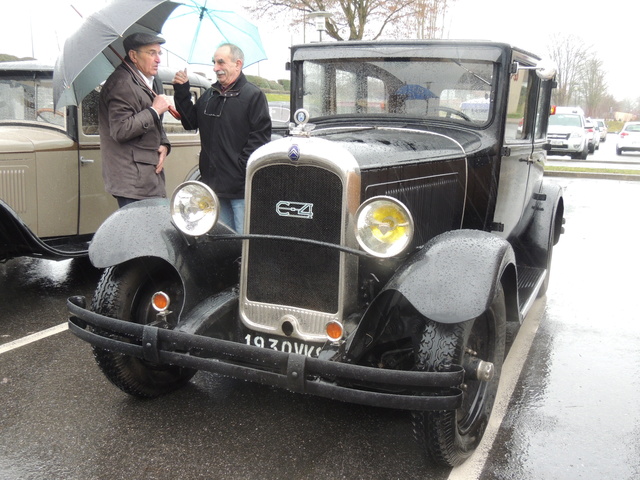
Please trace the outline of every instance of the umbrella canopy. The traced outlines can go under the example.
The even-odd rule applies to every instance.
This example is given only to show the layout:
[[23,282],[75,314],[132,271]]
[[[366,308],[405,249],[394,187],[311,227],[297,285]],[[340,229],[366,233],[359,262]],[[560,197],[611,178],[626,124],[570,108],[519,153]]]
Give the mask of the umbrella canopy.
[[56,62],[54,70],[54,100],[57,108],[67,105],[76,105],[92,90],[108,77],[122,60],[109,47],[111,46],[123,56],[125,55],[122,40],[131,33],[142,32],[157,34],[170,14],[180,4],[164,0],[114,0],[85,19],[79,29],[66,39],[63,49]]
[[437,96],[429,89],[423,86],[415,84],[406,84],[397,89],[396,94],[406,96],[407,99],[415,100],[424,99],[437,98]]
[[164,47],[169,51],[191,64],[212,65],[212,58],[217,45],[228,42],[237,45],[244,53],[244,67],[258,62],[267,59],[257,27],[235,12],[207,8],[207,1],[183,0],[183,4],[176,8],[167,20],[162,29],[162,34],[167,41]]
[[[246,66],[266,58],[256,27],[233,12],[217,12],[190,0],[185,4],[167,0],[112,0],[109,4],[86,18],[78,30],[68,37],[55,64],[53,86],[56,109],[67,105],[76,105],[91,91],[107,78],[121,62],[120,56],[125,57],[122,41],[128,35],[138,32],[160,34],[168,41],[162,47],[173,45],[170,51],[184,59],[187,63],[212,64],[212,56],[218,44],[229,41],[243,48]],[[190,26],[186,22],[194,19],[199,20]],[[199,8],[199,15],[193,14]],[[169,18],[175,10],[176,15]]]

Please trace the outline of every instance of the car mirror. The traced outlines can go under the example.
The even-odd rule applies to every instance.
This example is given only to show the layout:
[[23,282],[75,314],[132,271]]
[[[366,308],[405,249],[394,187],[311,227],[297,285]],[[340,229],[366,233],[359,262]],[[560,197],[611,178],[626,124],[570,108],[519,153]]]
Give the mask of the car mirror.
[[543,80],[551,80],[556,76],[557,72],[557,65],[552,60],[548,59],[544,59],[539,62],[536,67],[536,75]]

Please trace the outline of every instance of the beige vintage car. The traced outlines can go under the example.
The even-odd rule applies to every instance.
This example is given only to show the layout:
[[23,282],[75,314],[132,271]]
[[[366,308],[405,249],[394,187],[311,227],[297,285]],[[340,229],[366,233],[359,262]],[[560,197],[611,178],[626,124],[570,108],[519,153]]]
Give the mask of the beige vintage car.
[[[34,256],[53,259],[64,259],[86,255],[89,241],[99,226],[118,207],[115,199],[105,192],[101,172],[101,156],[98,129],[98,88],[90,93],[79,106],[66,107],[60,110],[54,109],[52,88],[53,66],[34,61],[0,62],[0,260],[21,256]],[[182,181],[196,178],[200,145],[198,132],[184,130],[179,121],[168,115],[164,115],[164,124],[172,145],[172,151],[166,163],[167,192],[171,192]],[[201,75],[189,75],[195,99],[210,86],[210,82]],[[160,69],[166,95],[172,95],[173,70]]]

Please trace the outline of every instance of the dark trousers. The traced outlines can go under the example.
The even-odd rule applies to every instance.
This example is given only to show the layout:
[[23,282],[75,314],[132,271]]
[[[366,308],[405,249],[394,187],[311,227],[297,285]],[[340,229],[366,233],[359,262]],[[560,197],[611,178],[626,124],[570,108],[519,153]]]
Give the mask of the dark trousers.
[[114,197],[117,201],[119,209],[120,208],[121,208],[132,203],[139,201],[140,200],[123,197],[115,196]]

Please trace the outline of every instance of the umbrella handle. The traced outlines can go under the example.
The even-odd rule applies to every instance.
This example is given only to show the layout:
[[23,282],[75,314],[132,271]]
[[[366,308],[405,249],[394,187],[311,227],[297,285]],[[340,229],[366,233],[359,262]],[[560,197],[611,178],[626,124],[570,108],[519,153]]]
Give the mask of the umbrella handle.
[[168,110],[169,112],[175,119],[180,120],[181,120],[181,117],[179,113],[174,107],[170,105]]

